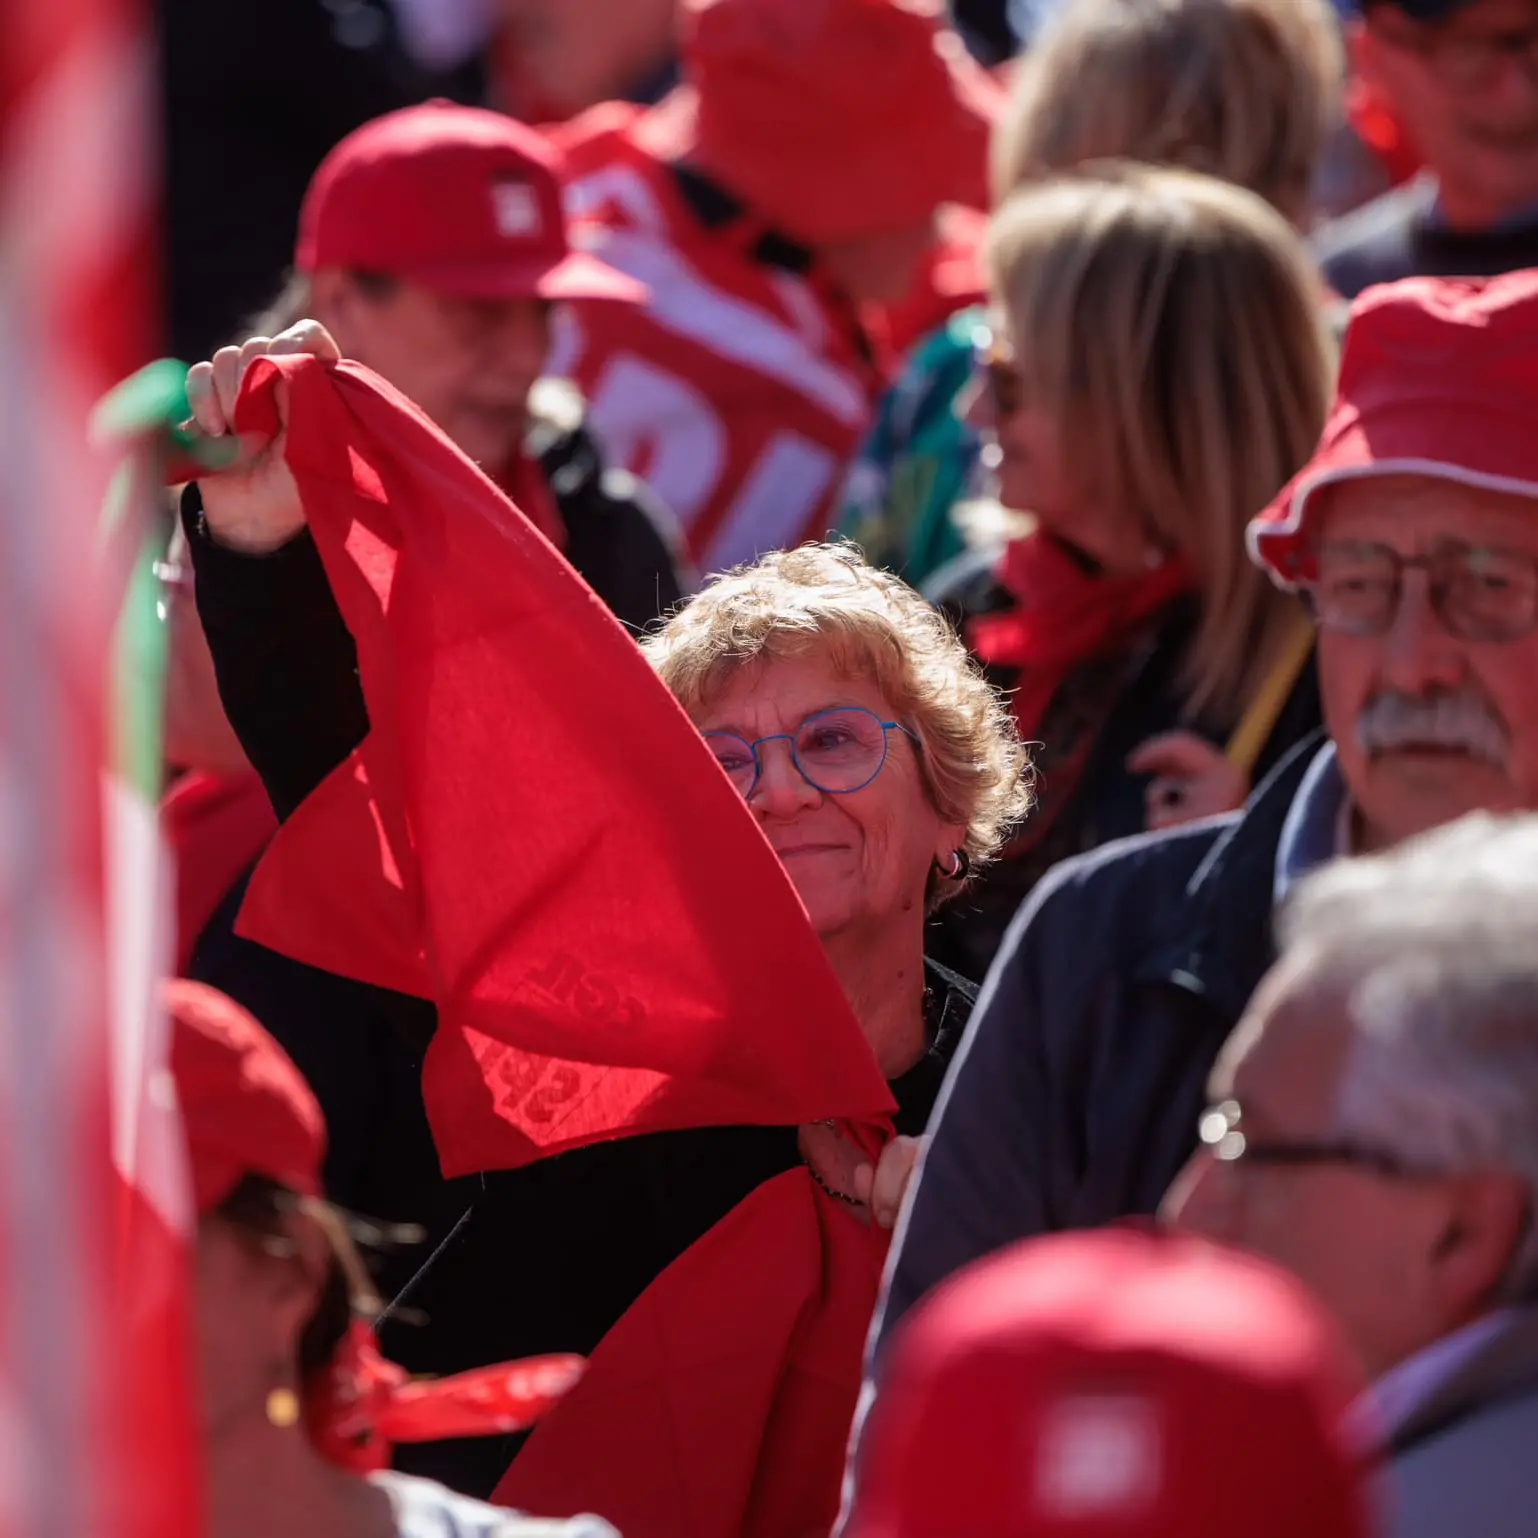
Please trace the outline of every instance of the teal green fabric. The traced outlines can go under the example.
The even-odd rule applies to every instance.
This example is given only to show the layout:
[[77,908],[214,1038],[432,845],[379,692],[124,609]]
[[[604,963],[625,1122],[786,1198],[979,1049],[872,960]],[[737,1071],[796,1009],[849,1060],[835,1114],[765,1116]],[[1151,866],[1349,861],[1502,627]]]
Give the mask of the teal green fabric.
[[898,572],[916,586],[963,549],[963,540],[952,515],[957,502],[976,494],[980,445],[976,434],[960,421],[956,404],[972,377],[974,352],[987,318],[981,307],[960,312],[916,347],[899,378],[878,403],[876,419],[850,470],[837,525],[840,534],[859,543],[872,561]]

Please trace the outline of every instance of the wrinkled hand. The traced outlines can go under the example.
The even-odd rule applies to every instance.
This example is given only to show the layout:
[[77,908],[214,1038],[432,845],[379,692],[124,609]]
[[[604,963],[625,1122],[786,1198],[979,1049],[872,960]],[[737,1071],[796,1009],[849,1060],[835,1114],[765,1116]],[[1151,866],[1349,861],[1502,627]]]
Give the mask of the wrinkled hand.
[[834,1129],[819,1123],[801,1127],[797,1141],[802,1156],[825,1188],[854,1199],[858,1205],[851,1208],[860,1218],[886,1230],[894,1226],[921,1147],[921,1139],[898,1136],[885,1147],[875,1165]]
[[[298,490],[284,457],[288,404],[287,386],[280,380],[274,396],[281,428],[274,439],[241,441],[239,456],[226,470],[199,477],[206,523],[216,542],[247,553],[265,553],[281,546],[304,526],[305,517]],[[315,321],[302,321],[274,338],[254,337],[240,347],[221,348],[210,361],[196,363],[188,373],[187,390],[194,424],[208,437],[220,438],[233,431],[234,407],[247,369],[260,357],[307,353],[330,363],[341,357],[332,336]]]
[[898,1135],[883,1149],[874,1170],[867,1161],[855,1176],[855,1193],[868,1203],[875,1225],[890,1230],[896,1223],[923,1144],[920,1138]]
[[1153,831],[1238,809],[1243,805],[1249,788],[1246,776],[1229,763],[1221,749],[1188,731],[1171,731],[1146,740],[1128,757],[1126,767],[1133,774],[1154,776],[1146,794],[1146,827]]

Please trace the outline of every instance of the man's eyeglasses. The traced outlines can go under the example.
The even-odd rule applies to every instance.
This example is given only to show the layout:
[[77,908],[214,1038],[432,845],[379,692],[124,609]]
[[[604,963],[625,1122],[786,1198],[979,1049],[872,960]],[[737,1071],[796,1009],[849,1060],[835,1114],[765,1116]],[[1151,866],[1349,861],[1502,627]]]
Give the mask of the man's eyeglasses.
[[1317,553],[1317,576],[1304,591],[1320,625],[1358,636],[1378,636],[1390,629],[1400,606],[1405,571],[1419,568],[1427,573],[1431,606],[1443,626],[1456,637],[1477,642],[1509,642],[1527,633],[1538,623],[1538,557],[1520,551],[1486,548],[1451,540],[1437,543],[1426,556],[1406,557],[1385,544],[1358,542],[1325,542]]
[[761,775],[761,749],[770,742],[789,742],[792,764],[806,782],[825,794],[849,794],[868,786],[882,770],[888,753],[888,735],[893,729],[904,733],[917,745],[920,739],[907,727],[898,721],[883,721],[876,713],[862,707],[837,707],[818,712],[804,720],[794,733],[771,734],[751,741],[727,730],[704,733],[704,740],[743,798],[751,797]]
[[1343,1165],[1362,1168],[1390,1178],[1418,1178],[1426,1174],[1392,1152],[1348,1139],[1324,1140],[1265,1140],[1249,1137],[1242,1129],[1240,1103],[1229,1099],[1203,1112],[1198,1130],[1200,1142],[1217,1161],[1231,1165],[1241,1162],[1249,1166],[1296,1167]]
[[1533,79],[1538,79],[1538,27],[1486,32],[1452,30],[1411,24],[1388,26],[1379,21],[1373,26],[1374,33],[1389,45],[1418,55],[1446,88],[1462,94],[1489,85],[1502,61],[1513,60]]
[[978,331],[974,349],[974,372],[987,396],[993,415],[1000,418],[1011,416],[1021,409],[1025,401],[1024,379],[1007,343],[993,331],[983,328]]

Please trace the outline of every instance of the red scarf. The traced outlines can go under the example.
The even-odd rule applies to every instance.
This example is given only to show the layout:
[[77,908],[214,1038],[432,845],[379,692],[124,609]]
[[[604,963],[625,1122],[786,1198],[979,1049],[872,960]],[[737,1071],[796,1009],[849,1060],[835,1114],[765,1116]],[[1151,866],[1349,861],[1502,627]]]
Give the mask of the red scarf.
[[629,1538],[806,1538],[831,1531],[838,1513],[847,1443],[860,1388],[863,1352],[889,1236],[864,1225],[815,1185],[807,1171],[795,1169],[761,1186],[658,1278],[600,1343],[577,1387],[539,1426],[492,1497],[496,1502],[539,1515],[568,1516],[597,1511]]
[[354,1323],[325,1370],[306,1386],[305,1425],[318,1450],[337,1466],[364,1474],[388,1468],[394,1444],[523,1431],[541,1418],[580,1378],[584,1362],[576,1356],[552,1356],[498,1365],[435,1380],[412,1381],[405,1370],[381,1357],[372,1329],[360,1321]]
[[1010,542],[1003,555],[996,576],[1017,604],[1010,612],[973,620],[968,638],[973,650],[984,663],[1017,669],[1021,673],[1013,695],[1013,708],[1024,740],[1039,740],[1045,714],[1066,678],[1082,664],[1131,645],[1153,616],[1194,586],[1188,563],[1177,556],[1148,572],[1134,577],[1095,576],[1059,542],[1047,535],[1035,534]]
[[253,432],[276,427],[271,390],[281,372],[293,399],[287,449],[316,543],[354,640],[371,733],[283,825],[256,873],[239,928],[253,938],[316,966],[434,1000],[440,1019],[424,1068],[424,1098],[446,1176],[510,1167],[619,1133],[729,1124],[795,1125],[829,1116],[886,1115],[891,1097],[778,861],[695,731],[618,622],[500,493],[407,401],[361,368],[266,360],[249,374],[240,407]]
[[[251,368],[236,412],[239,431],[273,434],[277,380],[289,385],[287,460],[298,482],[312,533],[354,640],[372,730],[361,746],[283,825],[254,877],[241,928],[265,944],[325,968],[434,999],[440,1020],[424,1068],[424,1097],[446,1175],[508,1167],[617,1135],[689,1126],[799,1123],[844,1116],[869,1149],[879,1148],[891,1095],[784,872],[737,794],[629,637],[553,549],[410,403],[357,366],[286,356]],[[804,1170],[763,1187],[663,1275],[611,1334],[543,1444],[541,1501],[552,1509],[653,1512],[628,1538],[825,1530],[833,1508],[884,1240],[823,1199]],[[662,1421],[613,1436],[615,1385],[633,1385],[638,1403],[669,1405],[669,1458],[657,1461]]]

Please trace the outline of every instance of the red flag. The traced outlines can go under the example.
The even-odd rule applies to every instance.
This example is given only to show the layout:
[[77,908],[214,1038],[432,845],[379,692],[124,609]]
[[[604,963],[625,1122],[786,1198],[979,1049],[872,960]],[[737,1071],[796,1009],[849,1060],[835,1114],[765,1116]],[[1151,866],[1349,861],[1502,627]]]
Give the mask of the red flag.
[[784,872],[730,784],[630,638],[547,542],[409,402],[364,370],[302,357],[260,361],[249,373],[236,414],[242,431],[275,434],[278,381],[290,390],[286,454],[335,593],[354,638],[372,730],[362,745],[287,821],[255,875],[241,925],[256,940],[324,968],[434,999],[440,1019],[424,1068],[424,1097],[445,1175],[503,1168],[618,1134],[710,1125],[793,1125],[832,1116],[882,1117],[893,1107],[889,1092]]
[[[243,921],[253,937],[318,965],[434,998],[440,1022],[424,1071],[424,1093],[446,1174],[497,1168],[616,1134],[700,1125],[864,1119],[861,1136],[891,1108],[890,1094],[780,864],[690,724],[624,632],[530,524],[408,403],[356,367],[288,357],[254,366],[237,409],[241,430],[273,434],[280,378],[290,390],[286,453],[337,598],[355,640],[372,729],[362,747],[285,824],[255,877]],[[597,1351],[588,1374],[537,1439],[530,1497],[550,1510],[624,1512],[639,1532],[721,1538],[831,1526],[884,1242],[795,1171],[758,1190],[658,1280]]]

